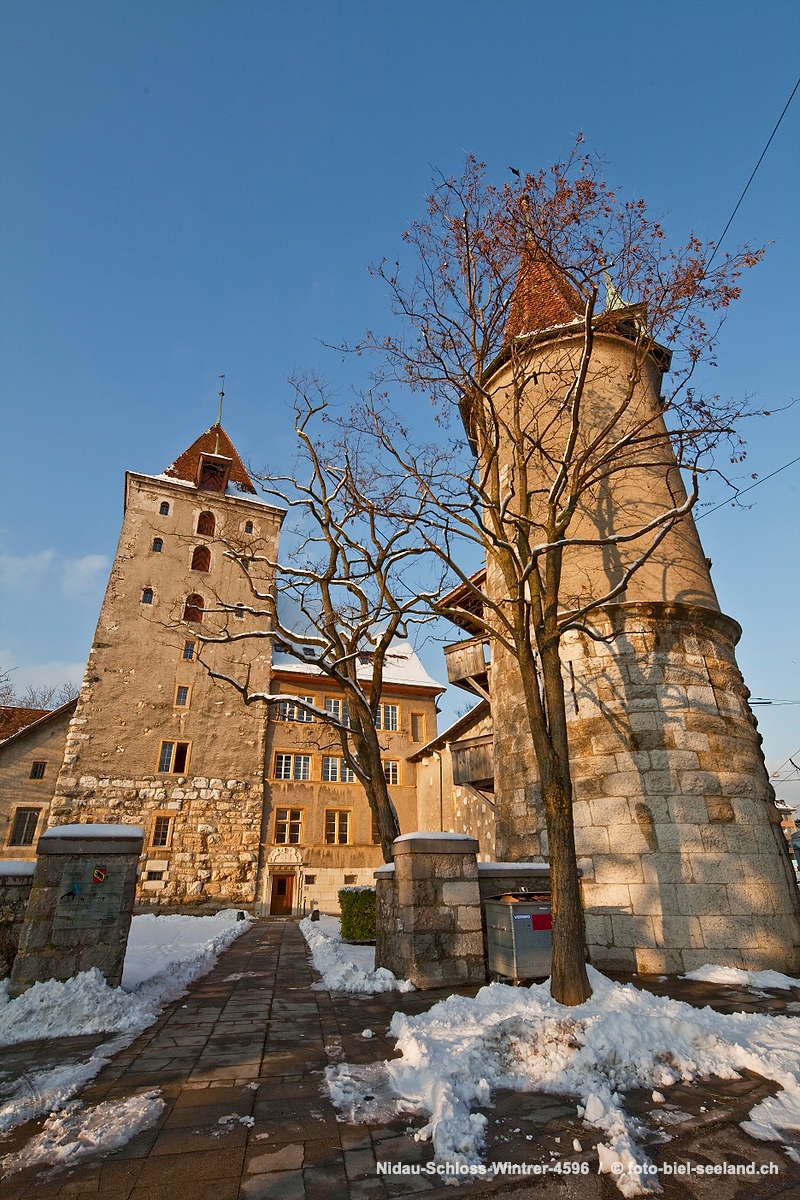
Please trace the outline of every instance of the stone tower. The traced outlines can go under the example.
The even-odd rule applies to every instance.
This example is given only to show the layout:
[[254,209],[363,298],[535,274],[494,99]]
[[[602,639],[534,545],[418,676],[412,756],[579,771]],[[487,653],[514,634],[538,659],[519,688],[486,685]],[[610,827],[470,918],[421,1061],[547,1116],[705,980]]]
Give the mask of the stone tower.
[[[255,900],[263,803],[265,713],[263,705],[245,706],[229,685],[211,679],[202,664],[249,681],[251,690],[269,689],[271,651],[268,639],[201,647],[199,633],[244,632],[257,621],[245,611],[253,598],[239,567],[225,556],[226,543],[274,556],[283,512],[261,501],[234,446],[220,425],[214,425],[159,476],[126,473],[123,525],[78,703],[70,728],[50,814],[51,825],[94,821],[142,825],[146,831],[145,855],[139,888],[139,901],[173,904],[228,901],[247,905]],[[270,578],[253,578],[260,590],[270,587]]]
[[[800,910],[797,890],[746,690],[733,653],[741,627],[721,612],[692,516],[685,516],[617,599],[591,615],[590,622],[605,641],[572,631],[561,644],[570,735],[577,854],[582,871],[587,935],[592,961],[600,968],[682,972],[709,962],[754,969],[771,968],[799,972]],[[557,381],[576,371],[583,345],[582,303],[549,263],[540,259],[523,268],[510,313],[506,343],[487,384],[500,407],[511,390],[514,365],[524,364],[531,422],[540,419],[557,394]],[[534,755],[515,666],[501,647],[493,646],[490,674],[494,737],[497,860],[525,860],[548,855]],[[638,528],[685,494],[660,414],[661,376],[669,367],[669,353],[655,345],[642,368],[630,413],[652,419],[662,438],[655,464],[638,461],[584,498],[570,537]],[[598,318],[585,404],[587,437],[599,430],[624,391],[633,366],[636,309],[623,307]],[[605,594],[619,579],[636,551],[618,548],[582,547],[565,560],[562,601],[565,608]],[[490,567],[487,585],[491,595],[503,595]]]

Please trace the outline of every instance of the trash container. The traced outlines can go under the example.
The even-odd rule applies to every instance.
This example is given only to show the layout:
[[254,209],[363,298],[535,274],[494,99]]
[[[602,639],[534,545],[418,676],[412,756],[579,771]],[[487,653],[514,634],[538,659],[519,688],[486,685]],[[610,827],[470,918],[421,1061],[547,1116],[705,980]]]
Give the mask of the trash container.
[[487,899],[485,903],[487,934],[488,966],[490,976],[501,976],[515,981],[547,977],[551,974],[552,940],[551,896],[547,893],[533,893],[517,892]]

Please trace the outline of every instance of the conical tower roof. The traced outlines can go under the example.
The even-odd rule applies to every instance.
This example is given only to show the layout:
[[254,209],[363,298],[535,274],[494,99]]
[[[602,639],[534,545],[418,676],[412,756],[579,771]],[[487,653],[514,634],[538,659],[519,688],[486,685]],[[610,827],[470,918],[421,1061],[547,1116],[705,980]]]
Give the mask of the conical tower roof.
[[573,323],[583,317],[584,307],[579,294],[553,260],[543,249],[534,243],[523,252],[507,321],[504,340],[506,344],[517,337]]
[[258,494],[235,447],[221,425],[215,424],[205,432],[164,471],[165,476],[196,482],[201,455],[220,457],[232,461],[228,479],[242,491]]

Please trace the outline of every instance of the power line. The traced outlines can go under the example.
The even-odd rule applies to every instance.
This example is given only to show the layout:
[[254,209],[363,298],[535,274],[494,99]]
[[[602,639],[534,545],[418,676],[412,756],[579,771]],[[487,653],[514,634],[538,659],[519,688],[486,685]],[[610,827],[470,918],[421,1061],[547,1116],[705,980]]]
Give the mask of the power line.
[[695,522],[708,515],[729,504],[733,505],[739,496],[746,493],[780,473],[789,467],[800,461],[800,455],[786,464],[760,479],[746,488],[737,490],[732,498],[724,501],[712,508],[700,513],[695,518]]
[[740,196],[706,265],[706,272],[714,259],[718,250],[734,219],[739,208],[745,197],[777,131],[800,85],[799,77],[778,119]]

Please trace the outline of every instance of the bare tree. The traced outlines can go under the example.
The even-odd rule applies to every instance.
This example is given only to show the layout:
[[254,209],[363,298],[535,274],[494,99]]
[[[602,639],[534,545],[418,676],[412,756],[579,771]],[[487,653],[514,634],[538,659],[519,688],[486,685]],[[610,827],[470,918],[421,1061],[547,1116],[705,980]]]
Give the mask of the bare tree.
[[[401,832],[384,773],[378,717],[384,674],[392,664],[394,642],[407,637],[412,627],[433,620],[430,605],[440,585],[421,593],[414,565],[429,554],[415,531],[428,506],[427,499],[384,490],[355,436],[344,442],[325,421],[330,402],[319,379],[292,379],[298,459],[291,473],[256,476],[265,494],[289,510],[277,559],[270,548],[227,539],[225,552],[248,580],[253,602],[243,610],[262,623],[260,629],[238,632],[227,620],[219,633],[195,635],[203,645],[265,638],[305,665],[310,662],[340,688],[344,702],[338,713],[311,704],[303,697],[250,690],[249,675],[241,677],[207,667],[211,676],[233,686],[246,703],[292,703],[329,729],[339,742],[345,762],[364,788],[375,820],[385,861],[392,860],[392,843]],[[219,595],[216,610],[224,616],[235,608]],[[267,588],[256,579],[274,578],[274,586]]]
[[29,684],[23,691],[15,686],[9,670],[0,674],[0,705],[12,706],[46,710],[58,708],[76,697],[80,691],[78,687],[72,680],[60,684],[42,685],[38,687]]
[[[645,564],[669,564],[675,537],[697,538],[686,518],[696,501],[701,474],[715,470],[713,451],[725,441],[732,462],[743,455],[737,427],[747,410],[692,386],[696,366],[712,359],[719,319],[739,293],[737,277],[761,255],[748,249],[710,263],[716,251],[693,238],[680,250],[668,250],[663,231],[641,201],[624,202],[604,183],[597,163],[577,150],[567,161],[499,189],[486,182],[483,166],[470,158],[461,179],[440,179],[429,199],[427,220],[413,224],[405,237],[418,262],[407,284],[398,262],[375,267],[375,273],[389,289],[403,332],[383,338],[369,333],[359,347],[382,356],[374,388],[363,400],[354,427],[373,436],[386,473],[427,504],[422,538],[461,582],[477,626],[515,663],[534,749],[546,822],[553,893],[553,996],[565,1004],[580,1004],[590,993],[573,827],[572,796],[561,644],[569,629],[600,638],[591,613],[621,597]],[[450,446],[413,444],[404,420],[392,413],[391,388],[398,383],[430,395],[445,425],[451,412],[461,417],[469,448],[458,438]],[[660,380],[673,356],[675,372],[667,395]],[[477,551],[486,561],[484,574],[468,571]],[[460,611],[439,600],[435,610],[454,618]],[[605,307],[598,302],[605,272]]]

